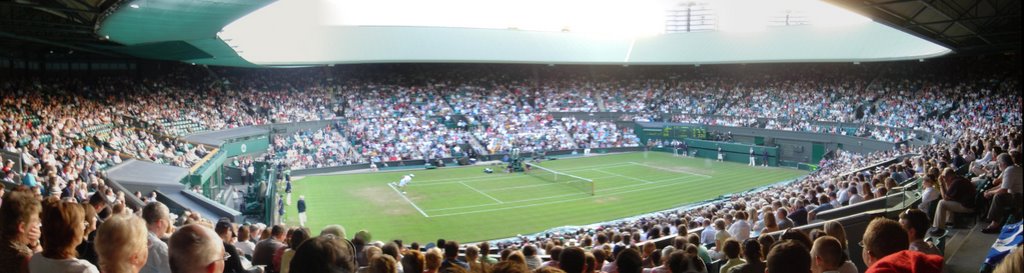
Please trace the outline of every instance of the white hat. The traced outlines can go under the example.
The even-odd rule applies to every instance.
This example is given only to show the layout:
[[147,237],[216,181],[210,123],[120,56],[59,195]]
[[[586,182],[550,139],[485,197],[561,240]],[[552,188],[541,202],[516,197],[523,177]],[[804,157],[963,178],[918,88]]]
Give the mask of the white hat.
[[410,174],[407,176],[414,177],[416,176],[414,174]]

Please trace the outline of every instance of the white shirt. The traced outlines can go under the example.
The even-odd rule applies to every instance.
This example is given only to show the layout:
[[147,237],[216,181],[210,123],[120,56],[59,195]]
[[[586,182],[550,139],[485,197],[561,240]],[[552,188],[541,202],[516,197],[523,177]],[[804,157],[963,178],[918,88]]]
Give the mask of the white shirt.
[[838,201],[841,203],[849,200],[851,196],[850,195],[848,189],[842,189],[838,192],[837,197],[838,195]]
[[29,262],[29,272],[65,273],[99,273],[98,269],[88,261],[74,258],[58,260],[45,257],[40,253],[36,253],[31,258]]
[[922,199],[919,205],[919,209],[926,212],[929,211],[930,203],[940,198],[940,194],[938,190],[934,187],[930,187],[925,189],[922,194]]
[[738,241],[742,242],[750,237],[751,227],[745,220],[738,220],[731,225],[728,230],[729,234],[730,234]]
[[706,245],[709,244],[714,244],[715,242],[715,237],[716,231],[711,226],[707,226],[701,233],[701,243]]
[[239,241],[234,244],[237,249],[244,255],[253,255],[253,254],[255,247],[255,243],[254,243],[250,241]]
[[849,205],[853,205],[860,202],[864,201],[864,199],[861,195],[857,194],[856,195],[852,195],[849,200]]
[[167,244],[160,240],[156,235],[151,232],[148,233],[149,246],[148,250],[149,252],[147,260],[144,266],[140,271],[140,273],[170,273],[168,250]]

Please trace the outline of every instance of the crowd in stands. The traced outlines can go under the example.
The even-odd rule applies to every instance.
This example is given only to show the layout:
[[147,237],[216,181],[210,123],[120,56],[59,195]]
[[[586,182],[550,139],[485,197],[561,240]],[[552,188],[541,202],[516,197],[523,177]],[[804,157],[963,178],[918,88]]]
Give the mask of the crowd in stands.
[[[945,234],[956,214],[975,213],[986,219],[985,232],[997,232],[1008,216],[1021,214],[1021,102],[1017,80],[997,76],[942,80],[943,74],[920,78],[870,74],[864,69],[833,79],[837,68],[825,66],[822,71],[789,77],[754,70],[735,78],[700,73],[635,80],[574,75],[537,84],[508,79],[494,83],[446,81],[421,84],[396,80],[331,82],[329,72],[237,73],[206,86],[183,78],[170,77],[133,84],[101,79],[96,82],[27,80],[4,82],[0,108],[0,143],[5,151],[18,155],[21,162],[4,162],[3,181],[20,186],[0,189],[0,268],[7,272],[265,272],[462,273],[658,273],[707,272],[710,263],[732,272],[857,272],[848,243],[860,241],[866,272],[935,272],[942,267],[942,254],[922,237]],[[164,205],[148,197],[143,207],[130,206],[123,192],[115,192],[102,178],[102,170],[129,157],[187,167],[209,152],[204,148],[167,137],[199,131],[281,122],[343,118],[330,127],[274,138],[272,150],[295,167],[306,168],[376,161],[447,157],[475,137],[491,153],[517,147],[548,150],[638,145],[634,134],[612,122],[553,117],[559,111],[638,112],[632,118],[649,119],[660,113],[674,114],[674,121],[846,134],[843,129],[818,125],[816,120],[862,123],[855,134],[896,142],[917,136],[905,131],[878,128],[910,128],[940,135],[945,141],[860,155],[838,150],[819,164],[820,169],[792,183],[737,195],[693,209],[679,210],[562,233],[498,243],[499,257],[490,257],[490,244],[468,246],[462,259],[458,242],[440,241],[432,247],[372,241],[367,231],[349,237],[341,226],[327,226],[316,236],[306,227],[243,225],[224,220],[213,223],[194,213],[177,217]],[[922,205],[901,214],[898,220],[877,218],[869,224],[863,238],[849,238],[839,222],[827,222],[818,230],[797,229],[815,221],[820,213],[886,197],[907,190],[921,191]],[[651,240],[671,236],[671,246],[657,249]],[[461,114],[465,121],[449,129],[443,120]],[[996,272],[1020,272],[1020,264],[1002,265]],[[892,159],[896,162],[881,168],[864,168]],[[901,187],[920,180],[920,190]],[[178,127],[179,120],[196,127]]]

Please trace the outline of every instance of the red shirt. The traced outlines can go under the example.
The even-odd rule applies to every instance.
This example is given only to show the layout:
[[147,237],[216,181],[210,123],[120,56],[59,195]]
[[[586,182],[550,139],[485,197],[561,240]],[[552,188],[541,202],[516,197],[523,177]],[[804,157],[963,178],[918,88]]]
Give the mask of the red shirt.
[[866,273],[942,273],[943,263],[943,256],[924,254],[920,252],[907,250],[904,250],[899,252],[891,254],[877,261],[868,268]]

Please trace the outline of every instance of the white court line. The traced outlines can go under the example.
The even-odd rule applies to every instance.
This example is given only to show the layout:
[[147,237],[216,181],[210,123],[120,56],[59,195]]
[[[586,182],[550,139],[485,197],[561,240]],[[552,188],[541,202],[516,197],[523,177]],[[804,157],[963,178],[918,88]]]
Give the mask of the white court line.
[[[605,192],[628,188],[653,184],[658,184],[668,182],[685,180],[692,177],[690,176],[680,177],[655,181],[649,184],[635,184],[615,187],[607,188],[595,191],[595,193],[600,192]],[[576,193],[565,194],[526,199],[518,200],[506,202],[505,204],[519,203],[564,197],[573,196],[584,194],[589,196],[589,194],[585,192],[578,192]],[[442,211],[472,208],[493,206],[498,204],[482,204],[480,205],[474,205],[455,207],[435,209],[427,209],[433,212]],[[677,183],[670,183],[667,185],[672,185]],[[508,207],[512,209],[517,207]],[[662,186],[654,186],[656,188]]]
[[641,163],[635,162],[627,162],[631,164],[643,166],[660,170],[679,173],[683,173],[706,178],[712,178],[711,176],[680,170],[676,170],[655,166],[653,166]]
[[495,201],[499,203],[497,204],[503,204],[504,202],[495,198],[492,196],[479,190],[464,183],[459,183],[466,187],[475,191]]
[[392,185],[392,184],[388,183],[388,186],[393,189],[396,193],[404,199],[426,218],[430,217],[412,201],[404,194],[403,194],[396,188]]
[[[592,198],[595,196],[587,196],[584,197],[560,200],[555,201],[508,207],[503,207],[463,212],[461,212],[435,215],[431,217],[440,217],[461,215],[468,214],[487,212],[531,207],[545,205],[562,203]],[[642,188],[612,193],[612,195],[622,194],[640,191],[652,190],[653,189],[676,185],[678,183],[669,183],[667,184]],[[650,184],[635,184],[631,186],[644,186]],[[610,188],[605,190],[611,190]]]
[[[539,187],[554,186],[567,184],[572,182],[546,182],[548,183],[530,185],[520,186],[508,187],[504,187],[496,189],[488,189],[487,192],[493,192],[509,190],[527,188]],[[591,178],[589,179],[596,180],[603,179],[612,178],[612,176],[607,176],[603,177],[599,177]]]
[[612,175],[615,176],[631,180],[642,182],[648,184],[650,184],[654,182],[642,179],[624,175],[614,173],[605,171],[600,169],[595,169],[594,171]]
[[[463,178],[455,178],[443,179],[420,181],[406,185],[409,187],[414,187],[438,185],[457,184],[467,182],[473,182],[520,178],[526,176],[510,176],[501,174],[498,174],[482,176],[478,176]],[[579,168],[563,170],[557,170],[563,172],[588,171],[596,167],[610,168],[630,166],[630,163],[615,163],[617,164],[596,165],[583,168]],[[435,182],[433,183],[423,183],[425,182]]]

